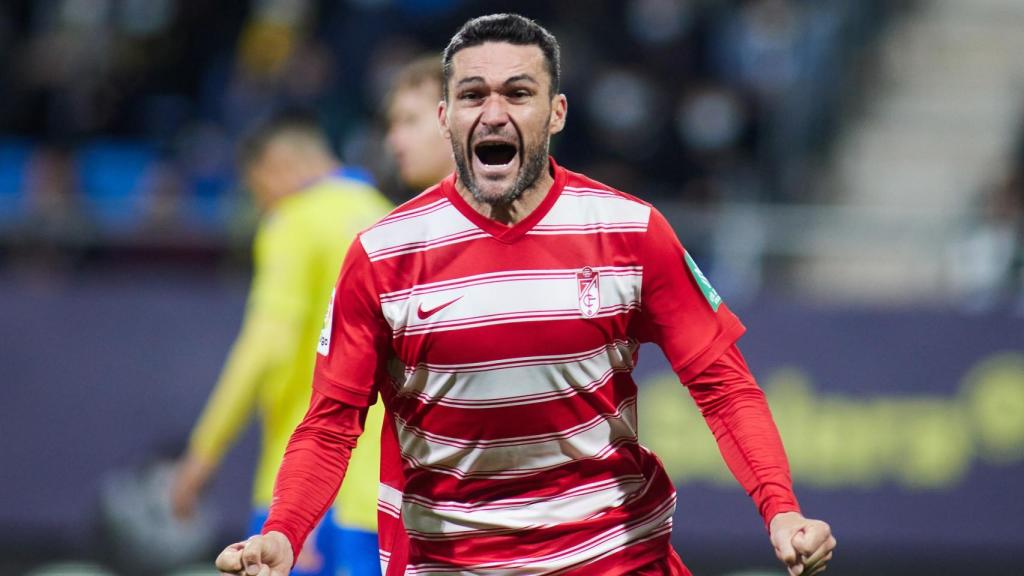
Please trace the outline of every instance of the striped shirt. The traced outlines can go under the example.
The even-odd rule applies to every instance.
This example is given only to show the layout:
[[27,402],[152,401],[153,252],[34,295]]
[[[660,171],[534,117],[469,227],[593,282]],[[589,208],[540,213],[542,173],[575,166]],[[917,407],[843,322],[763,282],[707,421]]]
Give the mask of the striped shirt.
[[[384,521],[402,519],[408,538],[406,574],[589,574],[588,567],[614,565],[623,573],[662,557],[667,549],[675,503],[674,487],[657,458],[637,441],[637,387],[630,376],[641,341],[658,342],[680,376],[697,375],[737,340],[744,329],[695,267],[662,215],[646,203],[551,163],[555,182],[539,207],[511,228],[480,215],[457,194],[454,174],[363,232],[347,257],[322,339],[313,385],[319,393],[353,406],[366,406],[379,391],[387,409],[380,495],[382,562],[387,564],[395,550]],[[389,442],[398,466],[389,470]]]

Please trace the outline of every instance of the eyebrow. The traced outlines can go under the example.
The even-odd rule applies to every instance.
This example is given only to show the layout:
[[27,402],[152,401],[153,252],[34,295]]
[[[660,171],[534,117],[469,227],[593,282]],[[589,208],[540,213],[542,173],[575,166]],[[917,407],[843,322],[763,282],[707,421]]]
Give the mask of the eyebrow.
[[539,84],[539,82],[529,74],[521,74],[509,78],[502,84],[506,85],[513,84],[522,81],[526,81],[535,84]]
[[[535,84],[539,84],[539,82],[532,76],[528,74],[521,74],[510,77],[503,82],[505,86],[516,83],[516,82],[525,81]],[[470,77],[467,77],[460,79],[455,86],[461,86],[465,84],[470,84],[480,82],[485,82],[484,78],[480,76],[474,76]]]

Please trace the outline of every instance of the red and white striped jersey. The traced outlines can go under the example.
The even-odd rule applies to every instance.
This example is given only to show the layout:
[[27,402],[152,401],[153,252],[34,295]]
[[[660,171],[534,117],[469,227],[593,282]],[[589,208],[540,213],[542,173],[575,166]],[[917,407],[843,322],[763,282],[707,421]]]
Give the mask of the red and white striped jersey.
[[[321,393],[351,405],[366,406],[379,390],[388,412],[380,497],[382,561],[392,559],[391,523],[401,516],[409,539],[406,574],[592,574],[612,565],[621,574],[665,556],[675,507],[675,489],[656,456],[638,443],[637,388],[630,375],[640,341],[658,342],[681,378],[698,374],[738,339],[744,329],[691,262],[663,216],[646,203],[551,163],[555,184],[540,205],[522,221],[510,228],[478,214],[457,194],[454,174],[362,233],[349,252],[325,329],[313,386]],[[389,441],[402,462],[400,470],[387,470]]]

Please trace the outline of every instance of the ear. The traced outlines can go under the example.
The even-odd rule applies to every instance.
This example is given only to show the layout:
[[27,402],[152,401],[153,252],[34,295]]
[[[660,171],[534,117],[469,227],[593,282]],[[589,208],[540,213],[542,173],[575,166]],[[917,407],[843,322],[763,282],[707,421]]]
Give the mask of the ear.
[[561,132],[565,125],[567,112],[567,97],[563,94],[558,94],[552,99],[551,114],[549,121],[549,134],[555,134]]
[[439,102],[437,111],[438,117],[438,124],[440,133],[444,139],[451,140],[451,132],[448,121],[447,112],[447,102],[443,99]]

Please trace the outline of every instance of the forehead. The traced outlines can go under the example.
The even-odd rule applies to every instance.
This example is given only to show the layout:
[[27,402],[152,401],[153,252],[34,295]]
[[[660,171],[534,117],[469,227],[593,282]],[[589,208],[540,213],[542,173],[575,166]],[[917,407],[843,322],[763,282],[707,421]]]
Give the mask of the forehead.
[[425,108],[433,114],[438,103],[441,99],[441,87],[439,81],[429,80],[416,84],[403,86],[397,89],[392,96],[389,111]]
[[517,45],[504,42],[487,42],[483,44],[463,49],[453,55],[451,81],[457,83],[463,79],[480,77],[487,83],[500,83],[509,78],[526,74],[541,82],[549,80],[543,52],[538,45]]

